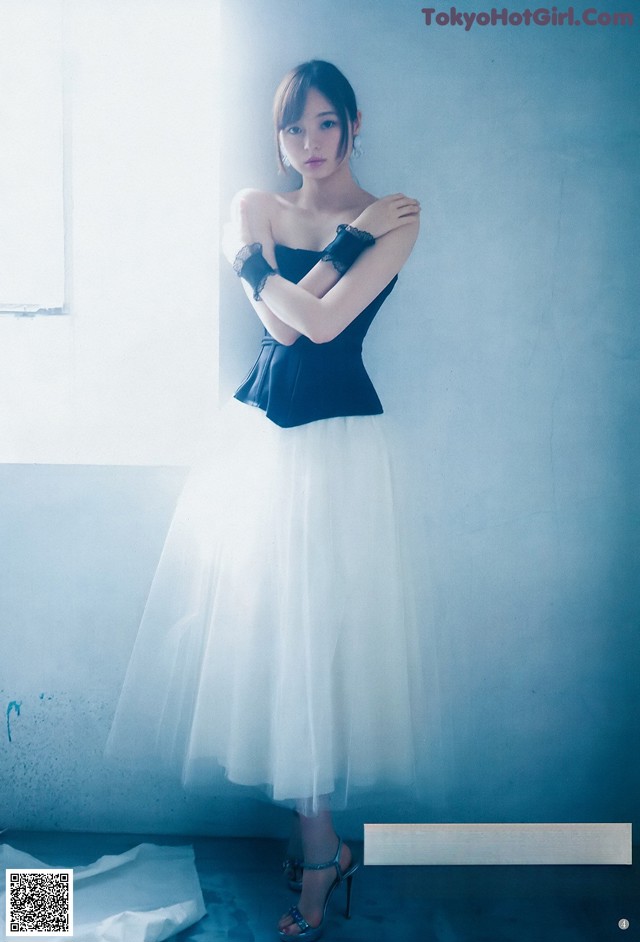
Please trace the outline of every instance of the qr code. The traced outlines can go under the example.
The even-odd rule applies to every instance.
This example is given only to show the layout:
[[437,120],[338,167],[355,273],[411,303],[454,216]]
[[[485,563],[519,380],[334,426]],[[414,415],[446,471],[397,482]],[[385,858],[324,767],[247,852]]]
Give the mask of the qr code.
[[73,930],[73,871],[68,869],[14,869],[6,871],[6,934],[7,938],[16,937],[52,935],[71,937]]

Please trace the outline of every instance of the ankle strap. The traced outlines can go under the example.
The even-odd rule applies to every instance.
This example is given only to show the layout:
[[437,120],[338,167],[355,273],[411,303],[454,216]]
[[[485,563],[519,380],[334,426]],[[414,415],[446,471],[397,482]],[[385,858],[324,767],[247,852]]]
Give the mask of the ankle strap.
[[340,856],[343,843],[342,839],[338,835],[338,847],[334,858],[328,862],[320,864],[312,864],[304,863],[304,869],[317,871],[332,868],[330,867],[335,867],[339,878],[341,875],[341,870],[339,864]]

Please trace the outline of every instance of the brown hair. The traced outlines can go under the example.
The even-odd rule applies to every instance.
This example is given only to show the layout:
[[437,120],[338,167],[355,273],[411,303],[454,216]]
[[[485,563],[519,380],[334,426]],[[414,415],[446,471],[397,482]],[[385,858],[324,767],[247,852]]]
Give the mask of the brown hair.
[[299,120],[304,110],[307,96],[310,89],[315,89],[330,101],[338,116],[341,129],[339,157],[343,158],[346,152],[349,138],[349,125],[357,120],[357,108],[355,94],[351,85],[339,69],[330,63],[322,60],[312,60],[298,66],[285,75],[277,89],[274,100],[274,121],[278,161],[281,170],[285,170],[279,143],[279,132]]

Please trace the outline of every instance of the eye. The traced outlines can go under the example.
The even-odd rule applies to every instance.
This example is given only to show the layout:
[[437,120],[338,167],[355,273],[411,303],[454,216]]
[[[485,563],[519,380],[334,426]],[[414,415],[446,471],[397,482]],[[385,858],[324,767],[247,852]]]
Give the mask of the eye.
[[329,129],[334,127],[337,126],[337,122],[333,119],[326,119],[322,122],[321,127],[323,129]]
[[302,130],[299,126],[291,126],[287,128],[286,128],[285,132],[286,134],[295,135],[300,134]]

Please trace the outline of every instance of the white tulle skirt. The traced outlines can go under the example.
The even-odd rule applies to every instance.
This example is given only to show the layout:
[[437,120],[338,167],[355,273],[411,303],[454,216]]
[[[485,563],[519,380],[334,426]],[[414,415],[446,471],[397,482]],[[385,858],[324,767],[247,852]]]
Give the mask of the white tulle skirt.
[[208,456],[190,473],[178,503],[148,599],[107,744],[107,754],[145,765],[161,762],[180,775],[185,785],[200,789],[216,779],[222,767],[230,781],[266,790],[274,801],[305,800],[307,809],[317,808],[321,798],[330,794],[338,807],[344,806],[353,789],[412,784],[425,721],[421,693],[423,679],[411,584],[384,430],[384,416],[333,418],[285,430],[275,425],[259,410],[233,400],[222,412]]

